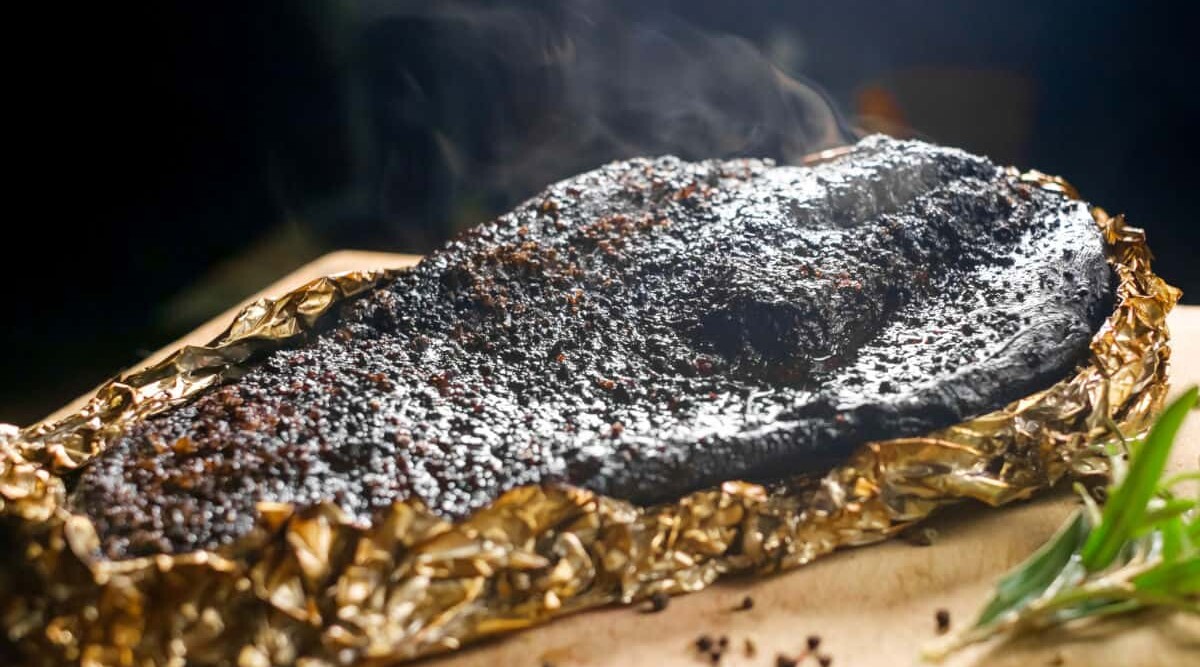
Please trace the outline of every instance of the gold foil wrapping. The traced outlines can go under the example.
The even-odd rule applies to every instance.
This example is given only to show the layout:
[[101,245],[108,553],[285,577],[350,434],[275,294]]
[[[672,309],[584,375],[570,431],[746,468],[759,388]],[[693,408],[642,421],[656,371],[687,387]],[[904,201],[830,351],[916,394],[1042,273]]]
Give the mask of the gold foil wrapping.
[[[108,383],[84,408],[57,423],[0,430],[0,609],[11,649],[33,664],[136,665],[228,664],[249,667],[276,665],[386,664],[438,652],[590,607],[699,590],[728,572],[773,571],[800,566],[839,547],[881,541],[945,504],[971,498],[997,506],[1047,488],[1069,472],[1101,472],[1104,466],[1095,445],[1144,429],[1165,397],[1168,351],[1165,318],[1179,294],[1151,272],[1144,233],[1096,209],[1119,285],[1116,308],[1091,343],[1091,356],[1072,377],[990,414],[922,437],[865,444],[842,465],[820,478],[796,479],[770,487],[736,481],[645,509],[574,487],[518,487],[457,525],[438,518],[417,502],[398,502],[366,528],[355,526],[332,504],[302,509],[263,502],[255,530],[226,550],[111,561],[98,557],[98,538],[89,520],[65,511],[63,474],[97,455],[116,432],[232,376],[257,352],[290,343],[335,305],[392,274],[357,272],[320,279],[278,299],[255,302],[211,345],[184,348],[157,365]],[[1074,197],[1064,181],[1030,172],[1021,179]]]

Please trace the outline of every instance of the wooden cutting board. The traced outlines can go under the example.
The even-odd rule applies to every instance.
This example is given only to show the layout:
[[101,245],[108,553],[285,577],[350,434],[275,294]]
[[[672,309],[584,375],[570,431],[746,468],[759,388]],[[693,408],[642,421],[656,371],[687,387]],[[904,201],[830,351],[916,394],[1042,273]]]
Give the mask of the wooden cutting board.
[[[897,541],[843,551],[796,570],[774,576],[726,580],[698,593],[675,598],[664,612],[652,614],[620,606],[586,612],[422,663],[439,667],[506,665],[573,667],[617,665],[694,666],[712,663],[692,648],[698,635],[728,636],[731,647],[720,664],[773,666],[777,653],[800,653],[809,634],[821,636],[821,652],[832,657],[834,666],[891,667],[920,664],[916,654],[923,643],[935,637],[935,612],[946,608],[954,625],[965,623],[979,610],[996,578],[1043,543],[1077,505],[1071,494],[1060,493],[996,510],[976,503],[952,508],[928,523],[939,533],[932,546],[920,547]],[[945,663],[957,667],[1048,665],[1121,667],[1200,665],[1200,619],[1176,614],[1148,613],[1073,630],[1057,630],[1017,641],[974,648]],[[277,295],[316,277],[347,270],[406,266],[419,259],[413,255],[344,251],[325,255],[245,300]],[[1173,343],[1172,384],[1176,389],[1200,382],[1200,307],[1178,307],[1169,318]],[[1170,465],[1173,471],[1200,468],[1200,415],[1198,411],[1185,426]],[[207,343],[224,329],[244,302],[146,359],[151,364],[182,344]],[[754,599],[751,611],[732,611],[747,595]],[[746,639],[756,646],[753,657],[746,654]],[[55,414],[76,408],[85,396]],[[801,665],[818,665],[812,656]]]

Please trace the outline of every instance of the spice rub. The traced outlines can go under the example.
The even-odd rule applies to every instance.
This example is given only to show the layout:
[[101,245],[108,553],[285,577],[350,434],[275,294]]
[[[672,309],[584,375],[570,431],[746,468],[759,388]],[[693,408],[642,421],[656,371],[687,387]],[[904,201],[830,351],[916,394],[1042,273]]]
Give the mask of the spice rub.
[[209,548],[230,542],[251,528],[259,500],[308,504],[331,498],[360,521],[396,500],[418,497],[443,516],[461,518],[516,485],[563,482],[648,504],[728,479],[771,479],[827,469],[864,441],[918,435],[1002,406],[1068,375],[1112,304],[1112,278],[1099,231],[1085,205],[1028,185],[980,157],[923,143],[872,137],[833,161],[811,167],[777,167],[758,159],[688,163],[669,157],[618,162],[556,184],[505,216],[475,228],[400,277],[347,304],[311,339],[253,362],[242,377],[130,429],[82,472],[71,493],[71,507],[93,519],[105,554],[116,557]]

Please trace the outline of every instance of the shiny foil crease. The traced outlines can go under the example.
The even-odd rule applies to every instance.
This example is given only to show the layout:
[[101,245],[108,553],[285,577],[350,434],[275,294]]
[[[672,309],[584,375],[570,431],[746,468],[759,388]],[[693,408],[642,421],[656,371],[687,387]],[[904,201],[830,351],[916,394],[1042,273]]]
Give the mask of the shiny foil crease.
[[[110,382],[83,408],[58,422],[21,430],[0,424],[0,610],[10,646],[32,664],[136,665],[163,664],[305,665],[386,664],[457,648],[471,641],[535,625],[559,615],[606,604],[635,602],[658,592],[673,594],[700,590],[728,572],[774,572],[800,566],[836,549],[883,540],[946,504],[970,498],[997,506],[1046,489],[1067,474],[1105,473],[1100,444],[1145,430],[1167,392],[1168,336],[1165,319],[1180,294],[1152,273],[1143,231],[1095,209],[1119,283],[1115,310],[1092,340],[1090,357],[1072,377],[999,410],[923,437],[868,443],[824,477],[798,478],[767,487],[735,480],[664,505],[642,508],[575,487],[518,487],[458,524],[438,518],[417,501],[398,502],[363,529],[330,504],[304,508],[263,502],[255,531],[221,551],[109,561],[100,556],[98,535],[89,520],[66,511],[63,475],[100,453],[117,432],[236,375],[258,353],[298,341],[331,308],[396,274],[389,272],[353,272],[316,280],[276,300],[260,300],[243,311],[224,334],[207,346],[185,347],[159,364]],[[1063,180],[1031,172],[1019,176],[1032,184],[1076,196]]]

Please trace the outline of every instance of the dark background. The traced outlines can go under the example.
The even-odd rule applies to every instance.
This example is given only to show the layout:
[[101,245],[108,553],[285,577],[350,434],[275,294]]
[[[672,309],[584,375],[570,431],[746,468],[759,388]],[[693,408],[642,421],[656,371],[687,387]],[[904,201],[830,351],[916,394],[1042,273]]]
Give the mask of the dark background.
[[1185,301],[1200,302],[1200,237],[1193,219],[1197,156],[1196,35],[1171,3],[1105,2],[691,2],[530,3],[327,2],[63,7],[9,25],[36,45],[9,58],[9,105],[20,117],[9,124],[17,172],[2,256],[7,277],[0,340],[0,421],[29,423],[304,262],[335,248],[425,251],[459,228],[487,219],[551,181],[610,160],[640,153],[676,152],[688,157],[749,154],[787,159],[865,130],[923,137],[1068,177],[1089,199],[1148,228],[1161,275],[1185,290]]

